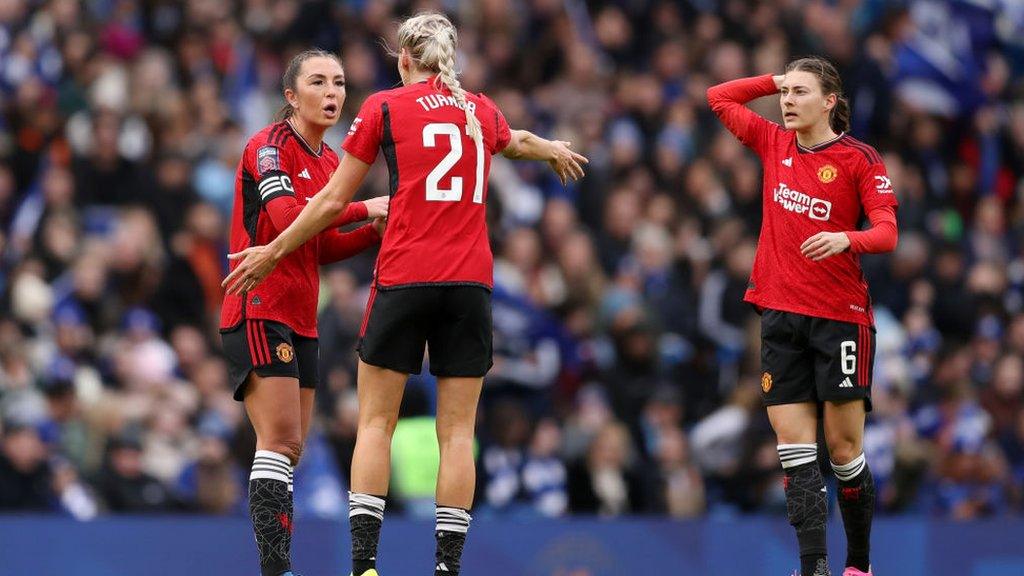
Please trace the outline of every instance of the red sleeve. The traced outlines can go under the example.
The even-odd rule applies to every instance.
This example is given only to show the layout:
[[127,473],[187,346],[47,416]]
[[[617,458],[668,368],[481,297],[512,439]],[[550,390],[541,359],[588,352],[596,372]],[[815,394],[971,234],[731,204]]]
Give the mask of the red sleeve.
[[[300,204],[293,193],[289,195],[280,195],[272,198],[264,205],[276,231],[281,232],[287,228],[298,216],[304,207],[304,203]],[[331,222],[328,228],[336,228],[354,222],[365,220],[368,214],[368,210],[363,202],[350,202],[342,213]]]
[[873,209],[867,214],[872,226],[869,230],[850,232],[845,232],[850,241],[850,253],[883,253],[890,252],[895,249],[898,239],[898,233],[895,206],[891,205],[882,205]]
[[876,208],[889,206],[894,207],[899,205],[890,179],[887,174],[886,168],[880,155],[872,148],[862,144],[857,144],[864,147],[866,156],[857,175],[857,190],[865,213],[870,215]]
[[480,92],[478,96],[494,116],[496,135],[496,140],[495,145],[491,152],[493,155],[501,152],[507,147],[511,140],[511,130],[505,118],[498,107],[496,103]]
[[770,136],[782,129],[778,125],[765,119],[746,107],[746,103],[757,98],[778,93],[772,75],[768,74],[755,77],[738,79],[713,86],[707,90],[707,99],[712,110],[721,120],[728,130],[736,136],[741,142],[759,153],[766,148]]
[[245,155],[244,166],[247,172],[254,177],[259,195],[261,204],[265,205],[280,197],[294,197],[295,193],[291,179],[289,175],[292,171],[293,163],[287,150],[276,145],[254,139],[247,148]]
[[366,206],[363,202],[349,202],[342,214],[337,217],[331,224],[332,228],[343,226],[350,223],[366,220],[368,216],[368,210]]
[[342,145],[342,149],[367,164],[373,164],[381,143],[383,130],[382,111],[382,98],[375,93],[366,100],[352,124]]
[[351,232],[344,233],[333,229],[322,232],[319,245],[319,264],[323,265],[341,261],[361,252],[367,248],[379,242],[381,238],[372,224],[367,224]]

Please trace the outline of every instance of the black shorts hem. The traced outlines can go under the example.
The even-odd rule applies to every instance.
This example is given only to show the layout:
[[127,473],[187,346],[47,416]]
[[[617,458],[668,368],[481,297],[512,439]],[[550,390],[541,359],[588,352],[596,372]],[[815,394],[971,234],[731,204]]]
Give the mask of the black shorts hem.
[[414,368],[407,366],[402,366],[397,363],[385,360],[367,357],[360,343],[357,347],[357,353],[360,360],[364,363],[373,367],[386,369],[407,374],[420,374],[422,371],[422,366],[418,366]]
[[475,365],[465,366],[460,369],[456,368],[439,367],[435,368],[432,364],[430,368],[430,373],[436,377],[441,378],[484,378],[493,365],[493,361],[489,360],[486,364],[486,367],[482,369]]
[[762,404],[765,408],[772,406],[792,404],[812,403],[816,405],[822,405],[827,402],[840,403],[861,400],[865,403],[865,412],[870,412],[874,409],[870,396],[866,396],[861,398],[833,399],[821,399],[793,400],[786,399],[770,400],[766,398],[762,398]]

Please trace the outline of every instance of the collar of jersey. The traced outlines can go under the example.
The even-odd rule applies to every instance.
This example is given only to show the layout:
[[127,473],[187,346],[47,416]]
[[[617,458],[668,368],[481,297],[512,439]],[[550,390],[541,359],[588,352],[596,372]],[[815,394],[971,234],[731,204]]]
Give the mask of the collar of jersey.
[[320,157],[323,152],[323,142],[321,142],[319,151],[314,151],[311,147],[298,131],[294,127],[290,121],[285,120],[285,123],[302,146],[307,152],[315,157]]
[[832,146],[846,136],[845,132],[842,132],[834,138],[811,147],[805,147],[796,142],[797,147],[799,152],[812,153],[818,152]]

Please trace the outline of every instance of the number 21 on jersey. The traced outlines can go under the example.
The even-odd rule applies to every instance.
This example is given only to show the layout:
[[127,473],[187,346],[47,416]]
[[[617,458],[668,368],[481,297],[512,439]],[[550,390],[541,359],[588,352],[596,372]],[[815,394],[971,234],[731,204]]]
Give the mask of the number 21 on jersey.
[[[439,137],[447,135],[451,149],[447,154],[428,175],[426,179],[426,201],[456,202],[461,200],[463,192],[463,179],[460,175],[451,177],[451,188],[441,188],[438,182],[461,160],[463,153],[463,146],[462,131],[455,123],[432,123],[424,126],[422,134],[424,148],[433,148],[437,146]],[[483,204],[484,159],[483,142],[482,137],[475,142],[476,150],[476,161],[475,182],[472,202]],[[468,124],[465,128],[466,136],[470,135]]]

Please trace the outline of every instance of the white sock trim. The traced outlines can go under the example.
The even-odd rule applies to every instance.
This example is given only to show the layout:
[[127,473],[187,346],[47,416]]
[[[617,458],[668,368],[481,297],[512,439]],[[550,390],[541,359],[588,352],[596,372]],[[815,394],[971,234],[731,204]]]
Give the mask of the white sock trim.
[[370,515],[382,521],[385,508],[385,500],[369,494],[350,492],[349,493],[349,518],[359,515]]
[[291,468],[291,462],[289,458],[282,454],[267,450],[257,450],[255,453],[254,459],[259,459],[263,458],[273,460],[281,463]]
[[858,456],[846,464],[840,465],[830,462],[833,470],[837,478],[842,481],[850,481],[857,477],[863,470],[866,466],[866,459],[863,452]]
[[784,469],[790,468],[817,461],[817,444],[779,444],[777,448],[781,464]]
[[442,531],[468,533],[469,524],[472,519],[468,511],[459,508],[451,507],[437,506],[436,511],[436,531]]
[[263,450],[258,450],[255,454],[249,479],[251,480],[260,479],[269,479],[283,482],[290,485],[291,481],[292,468],[289,459],[283,455],[271,451]]
[[276,480],[288,484],[288,480],[287,475],[281,473],[262,470],[254,470],[250,472],[249,480],[263,479]]

